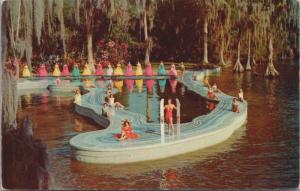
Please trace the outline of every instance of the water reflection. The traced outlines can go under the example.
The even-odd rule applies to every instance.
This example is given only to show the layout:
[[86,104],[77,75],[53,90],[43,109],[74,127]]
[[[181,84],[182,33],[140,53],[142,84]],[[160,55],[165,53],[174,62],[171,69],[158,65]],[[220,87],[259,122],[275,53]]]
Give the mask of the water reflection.
[[126,79],[125,81],[126,87],[129,92],[129,93],[133,93],[134,85],[134,80],[132,79]]
[[135,81],[136,83],[137,89],[139,94],[142,93],[143,89],[143,81],[144,80],[140,79]]
[[152,93],[154,82],[155,81],[151,79],[149,80],[145,80],[146,87],[147,89],[147,93]]
[[162,93],[164,93],[165,92],[166,80],[158,80],[160,91]]
[[122,92],[123,84],[123,80],[115,80],[114,83],[114,87],[120,92]]
[[176,93],[177,81],[176,79],[170,79],[169,82],[171,86],[172,90],[172,93]]

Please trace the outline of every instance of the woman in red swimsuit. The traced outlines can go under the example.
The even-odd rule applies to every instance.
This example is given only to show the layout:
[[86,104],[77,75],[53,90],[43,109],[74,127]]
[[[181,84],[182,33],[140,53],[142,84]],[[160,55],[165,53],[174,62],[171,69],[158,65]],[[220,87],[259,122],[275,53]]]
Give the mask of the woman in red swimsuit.
[[165,108],[165,119],[168,125],[168,132],[170,136],[172,129],[173,131],[173,109],[176,109],[175,105],[173,105],[171,99],[168,99],[168,103],[169,104],[165,105],[164,110]]
[[139,135],[133,132],[133,129],[130,122],[128,120],[124,120],[122,125],[121,134],[115,134],[114,137],[120,140],[120,141],[128,139],[135,139],[139,137]]

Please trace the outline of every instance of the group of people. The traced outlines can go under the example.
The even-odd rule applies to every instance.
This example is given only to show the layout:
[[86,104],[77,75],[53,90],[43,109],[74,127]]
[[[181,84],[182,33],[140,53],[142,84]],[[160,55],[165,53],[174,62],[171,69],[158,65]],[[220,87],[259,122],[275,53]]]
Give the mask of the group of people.
[[[53,72],[50,75],[57,77],[64,76],[64,77],[69,76],[78,77],[82,75],[84,76],[93,75],[106,75],[110,76],[112,75],[117,76],[121,75],[130,76],[134,76],[134,75],[138,76],[143,75],[147,76],[160,75],[166,75],[175,76],[179,75],[174,64],[172,64],[170,69],[168,73],[166,71],[164,65],[165,64],[161,61],[158,71],[155,73],[152,68],[152,66],[150,62],[146,63],[145,71],[143,71],[142,66],[139,61],[137,64],[135,72],[133,70],[132,66],[130,62],[128,63],[126,68],[126,72],[123,72],[122,66],[119,62],[114,69],[110,63],[108,63],[106,71],[104,71],[103,67],[104,66],[100,63],[97,64],[95,73],[93,73],[89,65],[85,63],[82,73],[80,71],[79,67],[77,63],[72,64],[73,68],[72,72],[69,71],[69,67],[67,63],[63,65],[63,69],[61,72],[59,64],[55,64]],[[47,70],[45,64],[41,64],[39,67],[37,72],[37,76],[42,77],[46,77],[49,75]],[[23,65],[22,77],[31,77],[32,75],[27,65]],[[184,73],[185,69],[184,63],[180,63],[180,70],[182,74]]]
[[[213,84],[213,86],[211,86],[208,80],[208,78],[204,78],[203,83],[208,89],[207,97],[211,100],[219,100],[218,96],[215,94],[221,92],[218,88],[216,83]],[[239,107],[239,103],[237,102],[243,102],[244,100],[244,96],[243,91],[241,88],[238,93],[238,96],[233,98],[232,103],[232,112],[236,112],[239,113],[240,111]],[[208,103],[207,106],[210,111],[213,109],[214,109],[214,104]]]

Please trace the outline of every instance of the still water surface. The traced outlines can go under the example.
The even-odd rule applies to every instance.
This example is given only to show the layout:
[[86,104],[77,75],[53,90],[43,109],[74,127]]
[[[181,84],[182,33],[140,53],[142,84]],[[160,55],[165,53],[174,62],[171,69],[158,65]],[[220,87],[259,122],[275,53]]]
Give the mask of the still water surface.
[[[269,80],[259,77],[255,77],[248,73],[232,75],[231,68],[226,69],[218,76],[210,77],[210,83],[216,82],[221,90],[231,95],[236,95],[239,88],[243,88],[245,96],[249,104],[247,125],[238,129],[227,141],[212,147],[191,153],[162,160],[140,163],[120,165],[106,165],[86,164],[72,159],[70,155],[70,147],[68,142],[71,137],[81,132],[102,129],[97,124],[73,112],[72,95],[43,93],[32,93],[21,97],[19,104],[18,117],[20,118],[26,114],[31,117],[34,127],[34,137],[42,139],[48,146],[50,165],[50,173],[52,178],[50,188],[57,189],[141,189],[216,188],[281,188],[298,186],[299,176],[299,138],[298,129],[299,124],[298,109],[299,105],[298,96],[298,69],[296,65],[292,66],[282,65],[278,67],[282,74],[279,79]],[[152,92],[147,91],[147,87],[143,87],[142,94],[130,95],[124,85],[121,93],[116,94],[116,99],[124,104],[130,110],[135,110],[147,116],[148,121],[157,121],[158,105],[158,98],[178,97],[182,103],[184,120],[189,121],[196,115],[208,113],[205,100],[178,84],[175,93],[168,82],[164,93],[160,93],[159,84],[155,83]]]

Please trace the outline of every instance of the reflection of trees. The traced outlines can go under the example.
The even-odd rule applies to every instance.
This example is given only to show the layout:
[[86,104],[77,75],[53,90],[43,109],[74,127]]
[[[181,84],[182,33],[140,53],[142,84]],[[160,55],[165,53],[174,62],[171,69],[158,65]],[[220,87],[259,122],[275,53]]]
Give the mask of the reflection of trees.
[[275,106],[276,108],[276,90],[278,86],[279,81],[275,79],[271,80],[267,80],[269,79],[265,80],[267,95],[266,94],[267,107],[270,107],[268,108],[273,109]]

